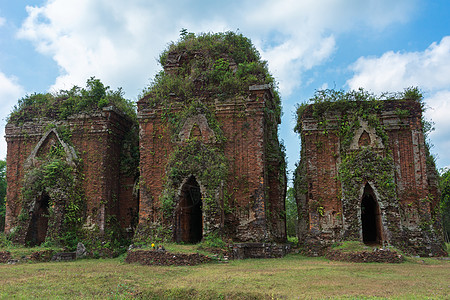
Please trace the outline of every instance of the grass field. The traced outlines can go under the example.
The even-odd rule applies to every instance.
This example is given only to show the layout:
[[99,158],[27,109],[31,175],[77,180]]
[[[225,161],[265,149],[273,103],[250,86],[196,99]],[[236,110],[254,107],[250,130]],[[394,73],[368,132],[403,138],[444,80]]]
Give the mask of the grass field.
[[167,267],[145,266],[124,263],[123,258],[91,260],[79,260],[71,262],[37,263],[29,263],[13,265],[0,264],[0,297],[5,299],[16,298],[28,299],[33,298],[50,298],[69,299],[90,298],[125,299],[137,297],[147,299],[218,299],[268,299],[285,298],[289,299],[358,298],[405,298],[410,299],[433,298],[444,299],[450,297],[450,262],[428,258],[410,259],[401,264],[363,264],[329,261],[324,258],[309,258],[294,253],[282,259],[275,259],[231,261],[227,264],[214,263],[190,267]]

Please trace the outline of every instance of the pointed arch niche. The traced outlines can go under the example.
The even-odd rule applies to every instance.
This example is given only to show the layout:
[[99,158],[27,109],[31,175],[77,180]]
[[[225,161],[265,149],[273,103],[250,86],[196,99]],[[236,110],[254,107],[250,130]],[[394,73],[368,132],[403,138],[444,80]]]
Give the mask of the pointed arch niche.
[[56,129],[52,128],[44,134],[35,147],[29,156],[26,160],[24,164],[24,168],[28,169],[37,165],[37,158],[45,155],[51,148],[57,144],[60,144],[63,148],[66,155],[66,160],[71,166],[75,166],[75,161],[77,157],[75,150],[72,146],[66,144],[60,137]]
[[372,188],[368,182],[364,188],[364,190],[361,201],[361,229],[362,239],[364,243],[369,244],[382,244],[383,240],[383,233],[380,207],[376,198],[376,196]]
[[384,147],[382,140],[376,133],[375,129],[369,126],[368,122],[361,119],[359,119],[360,127],[355,133],[352,141],[350,145],[350,150],[356,150],[362,147],[370,147],[376,149],[383,149]]
[[197,138],[205,143],[213,143],[217,140],[214,131],[210,127],[206,118],[204,114],[198,114],[187,118],[178,136],[179,141],[184,142],[190,138]]

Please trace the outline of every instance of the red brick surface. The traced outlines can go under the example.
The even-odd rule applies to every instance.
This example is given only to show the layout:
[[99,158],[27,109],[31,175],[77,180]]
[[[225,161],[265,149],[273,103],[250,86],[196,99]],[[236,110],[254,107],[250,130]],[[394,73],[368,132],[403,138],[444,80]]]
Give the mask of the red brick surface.
[[[122,227],[130,227],[131,218],[121,212],[120,205],[127,209],[131,206],[136,207],[136,203],[132,203],[132,189],[124,189],[132,184],[133,180],[120,173],[120,155],[122,147],[122,138],[131,125],[130,121],[114,110],[105,109],[101,112],[85,115],[81,114],[70,118],[66,121],[53,122],[54,124],[67,126],[72,131],[71,142],[80,159],[82,174],[84,179],[83,186],[86,208],[86,214],[92,223],[97,225],[102,233],[105,228],[109,216],[118,216]],[[24,163],[45,133],[45,128],[52,120],[37,121],[33,120],[20,125],[9,123],[6,128],[6,137],[8,145],[7,158],[7,208],[5,232],[9,232],[17,223],[17,218],[20,213],[22,200],[21,194],[24,176]]]
[[[267,203],[271,208],[271,213],[277,216],[283,215],[285,186],[280,180],[280,176],[284,179],[283,175],[278,174],[279,166],[274,163],[274,168],[268,168],[271,161],[267,156],[268,152],[267,145],[274,138],[268,135],[268,131],[275,129],[268,127],[264,110],[266,97],[271,97],[269,89],[263,89],[255,92],[249,99],[239,98],[215,103],[213,110],[215,117],[219,123],[226,139],[223,145],[224,154],[228,161],[229,173],[222,194],[230,195],[229,204],[233,214],[226,216],[222,214],[220,227],[229,233],[229,237],[235,240],[244,241],[252,240],[261,241],[268,239],[285,240],[285,219],[277,217],[277,222],[269,221]],[[140,127],[140,169],[141,173],[140,194],[140,226],[163,222],[161,208],[160,199],[167,178],[165,177],[168,160],[176,144],[171,138],[171,127],[162,119],[162,110],[157,108],[147,109],[145,101],[141,100],[138,104],[138,112]],[[203,143],[210,143],[210,137],[200,132]],[[174,111],[178,111],[174,105]],[[207,185],[207,182],[199,184]]]
[[[432,233],[427,238],[420,228],[424,221],[430,220],[439,197],[434,167],[426,164],[426,152],[424,136],[422,131],[420,103],[413,101],[403,100],[399,101],[386,101],[384,110],[378,117],[384,125],[388,136],[387,145],[375,151],[384,156],[388,154],[393,157],[397,200],[392,200],[392,206],[381,207],[385,236],[383,241],[393,243],[403,241],[405,245],[415,244],[418,252],[439,254],[440,240],[438,232]],[[307,204],[303,211],[307,212],[307,227],[298,234],[301,241],[313,236],[323,241],[333,242],[345,239],[345,226],[346,218],[343,206],[342,186],[338,177],[340,164],[343,157],[340,152],[340,138],[331,130],[324,130],[307,110],[303,117],[302,146],[302,162],[305,166],[303,175],[306,179],[306,186],[307,190],[305,194],[300,193],[298,200],[300,205]],[[400,119],[395,113],[396,109],[408,109],[410,113],[408,117]],[[370,138],[363,134],[359,140],[359,147],[369,147]],[[361,227],[352,229],[353,235],[362,239]],[[320,215],[312,205],[317,202],[324,209]],[[332,125],[334,119],[330,117],[329,121]],[[432,201],[424,201],[428,196]],[[358,189],[362,190],[366,182]],[[301,199],[306,199],[304,204]],[[311,240],[311,243],[319,243]]]

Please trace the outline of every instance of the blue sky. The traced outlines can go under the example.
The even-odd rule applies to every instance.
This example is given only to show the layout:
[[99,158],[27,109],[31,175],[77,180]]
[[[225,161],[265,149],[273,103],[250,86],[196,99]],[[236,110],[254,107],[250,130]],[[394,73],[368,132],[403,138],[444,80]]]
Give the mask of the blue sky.
[[[70,88],[74,85],[83,86],[89,77],[95,76],[114,89],[122,87],[127,98],[135,101],[160,68],[157,58],[170,42],[177,40],[182,27],[194,33],[228,31],[238,31],[251,39],[269,65],[269,69],[278,81],[283,103],[283,117],[279,133],[286,146],[290,172],[299,159],[300,139],[293,131],[295,122],[294,113],[296,104],[308,101],[316,90],[325,88],[348,89],[364,88],[375,93],[401,91],[408,86],[417,86],[423,91],[428,108],[425,115],[435,123],[435,130],[430,136],[439,169],[450,165],[450,70],[450,1],[400,0],[321,0],[233,1],[63,0],[40,1],[0,0],[0,134],[4,135],[5,119],[18,100],[28,93],[53,91]],[[6,158],[6,142],[0,138],[0,159]]]

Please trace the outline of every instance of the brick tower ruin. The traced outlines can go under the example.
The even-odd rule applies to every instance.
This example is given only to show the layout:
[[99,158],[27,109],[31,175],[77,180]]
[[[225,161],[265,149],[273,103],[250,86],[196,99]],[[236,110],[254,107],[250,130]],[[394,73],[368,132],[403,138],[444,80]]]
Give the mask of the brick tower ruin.
[[383,101],[374,99],[363,91],[347,93],[330,91],[321,92],[316,95],[316,103],[299,108],[297,130],[301,135],[301,160],[295,173],[295,186],[299,217],[298,237],[312,253],[320,253],[327,246],[334,242],[346,240],[358,240],[364,242],[384,245],[392,244],[408,252],[421,255],[445,255],[437,208],[440,197],[438,189],[438,177],[433,160],[429,154],[424,135],[421,96],[415,89],[405,91],[400,99]]
[[162,54],[161,63],[164,69],[138,102],[138,117],[140,129],[140,217],[137,237],[163,238],[180,242],[195,243],[207,236],[218,235],[230,240],[250,242],[285,241],[286,237],[284,206],[286,184],[284,155],[278,140],[277,129],[280,119],[280,99],[272,87],[273,80],[250,41],[242,36],[230,32],[222,34],[206,34],[199,36],[188,34]]
[[[73,90],[62,95],[34,94],[20,101],[19,108],[13,112],[6,127],[7,153],[7,192],[5,232],[12,235],[15,242],[28,245],[39,245],[45,241],[60,242],[66,238],[75,240],[75,236],[82,228],[101,235],[113,226],[120,225],[124,231],[132,229],[137,220],[138,198],[133,196],[133,188],[137,170],[130,163],[128,171],[121,163],[127,156],[127,150],[124,146],[132,141],[129,139],[133,125],[132,119],[114,106],[105,106],[99,109],[97,103],[92,107],[84,107],[83,111],[67,114],[76,110],[68,107],[71,97],[76,98],[77,103],[83,103],[79,90]],[[103,87],[98,80],[91,79],[91,85]],[[89,92],[95,93],[92,88]]]

